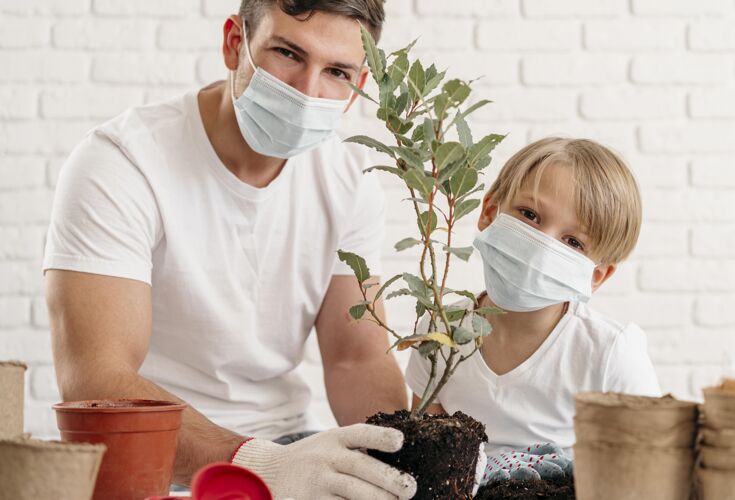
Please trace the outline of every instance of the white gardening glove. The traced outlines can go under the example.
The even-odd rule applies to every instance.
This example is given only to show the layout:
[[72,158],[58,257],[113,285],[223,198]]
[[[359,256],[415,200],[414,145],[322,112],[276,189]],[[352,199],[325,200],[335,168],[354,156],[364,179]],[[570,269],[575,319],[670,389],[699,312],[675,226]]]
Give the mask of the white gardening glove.
[[385,499],[409,499],[417,492],[414,478],[364,453],[363,449],[372,449],[387,452],[395,452],[403,446],[403,434],[395,429],[363,424],[356,424],[319,433],[285,446],[267,440],[253,439],[246,442],[235,453],[231,463],[245,467],[262,477],[271,489],[276,500],[291,498],[295,500],[306,500],[332,498],[348,498],[352,500]]
[[480,444],[478,457],[475,474],[474,484],[472,494],[473,497],[476,496],[479,489],[481,487],[487,465],[488,459],[486,454],[484,450],[484,442]]

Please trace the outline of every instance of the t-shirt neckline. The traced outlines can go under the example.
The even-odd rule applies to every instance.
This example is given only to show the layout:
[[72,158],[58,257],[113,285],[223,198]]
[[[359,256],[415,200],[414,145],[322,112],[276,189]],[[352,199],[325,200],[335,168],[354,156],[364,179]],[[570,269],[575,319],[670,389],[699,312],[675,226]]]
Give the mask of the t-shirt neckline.
[[571,321],[572,316],[576,315],[580,303],[575,301],[570,301],[568,309],[546,338],[533,354],[519,365],[510,371],[501,375],[496,374],[489,366],[483,357],[481,352],[476,353],[477,355],[473,356],[481,371],[488,379],[496,383],[506,383],[512,381],[534,366],[538,361],[552,346]]
[[[203,156],[206,164],[218,180],[228,189],[238,196],[253,202],[261,201],[270,197],[284,182],[293,167],[297,158],[288,159],[278,176],[266,186],[262,188],[255,187],[241,180],[224,165],[210,142],[204,126],[198,100],[198,90],[189,92],[185,96],[185,104],[188,109],[189,122],[192,129],[194,140]],[[199,136],[202,140],[195,140]]]

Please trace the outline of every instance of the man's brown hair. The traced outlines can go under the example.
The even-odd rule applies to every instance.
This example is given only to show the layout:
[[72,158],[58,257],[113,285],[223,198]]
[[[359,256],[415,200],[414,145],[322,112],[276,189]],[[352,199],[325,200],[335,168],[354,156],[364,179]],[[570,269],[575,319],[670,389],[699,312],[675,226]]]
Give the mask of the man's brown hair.
[[380,38],[385,17],[384,8],[384,0],[242,0],[238,15],[244,18],[249,30],[255,31],[267,9],[276,6],[285,13],[294,17],[303,16],[302,20],[306,20],[317,11],[341,15],[360,21],[371,34],[376,41]]

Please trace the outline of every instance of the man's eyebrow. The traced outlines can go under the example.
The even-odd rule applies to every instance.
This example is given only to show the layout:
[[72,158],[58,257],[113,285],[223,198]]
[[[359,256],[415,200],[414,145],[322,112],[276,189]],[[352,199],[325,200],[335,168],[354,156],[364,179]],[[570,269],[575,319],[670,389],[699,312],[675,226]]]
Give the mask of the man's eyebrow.
[[[271,37],[272,42],[273,41],[281,43],[285,45],[294,52],[298,54],[302,57],[308,57],[308,52],[297,44],[281,36],[275,35]],[[341,62],[334,62],[329,64],[329,66],[341,69],[351,70],[357,73],[361,70],[357,65],[349,63]]]

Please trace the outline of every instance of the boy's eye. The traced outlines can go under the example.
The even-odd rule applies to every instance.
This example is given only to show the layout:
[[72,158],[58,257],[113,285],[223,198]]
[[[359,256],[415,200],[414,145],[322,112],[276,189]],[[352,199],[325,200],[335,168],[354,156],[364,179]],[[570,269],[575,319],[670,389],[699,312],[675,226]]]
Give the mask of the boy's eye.
[[522,208],[518,210],[523,216],[530,220],[534,222],[538,222],[538,215],[534,212],[531,210]]
[[567,244],[572,247],[580,251],[584,252],[584,245],[575,238],[570,236],[567,240]]

